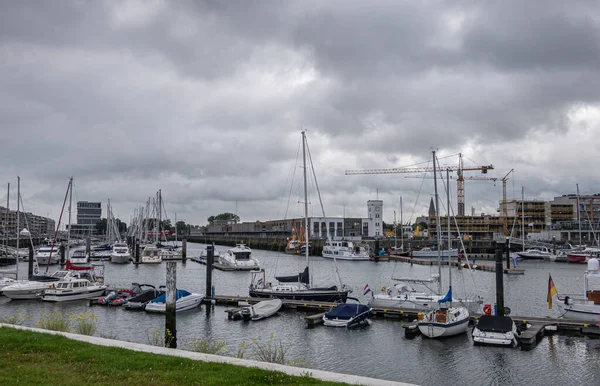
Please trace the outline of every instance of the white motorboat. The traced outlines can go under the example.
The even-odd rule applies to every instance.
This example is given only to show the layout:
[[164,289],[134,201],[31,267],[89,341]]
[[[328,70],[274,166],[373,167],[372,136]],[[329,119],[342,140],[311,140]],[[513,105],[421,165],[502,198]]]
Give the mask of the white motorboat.
[[371,251],[369,246],[365,244],[355,244],[351,241],[345,240],[340,240],[338,241],[327,239],[323,249],[322,256],[326,258],[333,258],[341,260],[352,260],[356,261],[363,260],[369,260],[370,258]]
[[54,282],[56,283],[51,283],[49,288],[45,290],[42,296],[42,301],[55,302],[59,302],[84,299],[103,295],[106,290],[107,286],[100,283],[91,281],[85,278],[76,278],[76,279]]
[[45,246],[41,246],[37,251],[35,257],[39,265],[47,265],[58,264],[60,260],[60,255],[58,243],[53,246],[51,245]]
[[0,294],[2,294],[2,289],[17,282],[15,279],[2,276],[0,276]]
[[[561,311],[562,316],[569,318],[597,323],[600,318],[600,284],[600,261],[596,258],[591,258],[587,263],[587,269],[584,274],[584,289],[583,296],[578,297],[574,296],[560,296],[556,294],[549,293],[549,297],[557,299],[557,305]],[[592,289],[591,283],[594,282],[598,288]],[[549,288],[553,287],[554,283],[552,282]]]
[[[204,261],[207,257],[207,248],[205,248],[201,251],[200,255],[200,259]],[[220,257],[220,252],[216,249],[213,246],[213,254],[214,258],[216,258]]]
[[517,347],[519,344],[518,335],[519,335],[515,322],[509,317],[505,316],[483,315],[479,318],[476,326],[472,329],[472,336],[475,344],[486,345],[510,347]]
[[245,321],[251,320],[254,321],[264,319],[275,314],[282,306],[282,300],[278,299],[267,300],[261,301],[253,305],[243,305],[241,308],[241,315]]
[[[428,311],[437,308],[440,300],[445,296],[435,294],[433,290],[428,286],[439,282],[439,275],[434,274],[428,279],[398,278],[393,280],[401,282],[390,289],[382,286],[380,294],[372,294],[372,298],[369,300],[368,305],[374,308],[397,309],[412,309]],[[480,298],[470,299],[463,299],[454,297],[448,307],[466,307],[470,313],[479,313],[483,302]],[[428,292],[419,291],[409,284],[422,285],[430,291]]]
[[60,270],[53,273],[44,280],[20,280],[2,289],[2,293],[7,297],[11,299],[37,299],[41,298],[44,290],[49,288],[53,284],[59,281],[65,281],[80,277],[81,275],[79,271],[65,270]]
[[536,247],[523,252],[516,252],[519,257],[523,259],[540,260],[552,260],[556,259],[556,255],[549,248],[543,247]]
[[352,303],[344,303],[338,305],[330,311],[323,315],[323,321],[325,326],[338,327],[352,327],[360,325],[364,323],[368,323],[368,318],[372,309],[371,307],[360,303],[358,299],[350,297],[347,298],[357,302],[356,304]]
[[182,258],[182,249],[177,246],[173,246],[167,245],[169,246],[162,246],[159,250],[159,254],[162,260],[181,260]]
[[[417,258],[438,258],[438,250],[428,247],[426,247],[419,250],[412,251],[412,257]],[[449,250],[447,249],[441,250],[440,253],[442,259],[447,259],[450,255],[450,258],[458,258],[458,249],[454,248]]]
[[244,244],[238,244],[233,248],[229,249],[218,258],[219,263],[227,267],[232,268],[235,270],[256,270],[260,269],[259,261],[251,256],[252,252],[251,248]]
[[89,261],[89,255],[84,251],[86,250],[75,250],[71,256],[69,260],[70,260],[71,264],[79,265],[80,264],[87,264]]
[[161,257],[158,249],[154,246],[146,246],[143,251],[140,257],[140,262],[146,264],[158,264],[162,262],[162,258]]
[[130,262],[132,258],[130,251],[126,243],[114,243],[110,257],[111,263],[126,264]]
[[[204,295],[197,293],[191,293],[185,290],[177,290],[176,297],[176,312],[179,312],[196,308],[200,305],[204,298]],[[158,297],[152,300],[146,304],[145,311],[150,312],[161,313],[165,313],[166,309],[166,292]]]

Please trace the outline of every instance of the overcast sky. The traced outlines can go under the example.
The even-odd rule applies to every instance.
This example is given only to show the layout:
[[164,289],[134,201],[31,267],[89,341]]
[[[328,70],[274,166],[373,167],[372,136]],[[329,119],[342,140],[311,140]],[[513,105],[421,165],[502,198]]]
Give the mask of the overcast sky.
[[[25,210],[58,219],[69,176],[74,176],[74,200],[105,201],[110,197],[116,215],[127,222],[135,209],[161,188],[168,215],[195,224],[205,224],[208,216],[235,210],[245,222],[303,215],[297,155],[301,128],[306,131],[326,216],[366,216],[366,200],[378,198],[384,200],[386,222],[392,222],[402,195],[404,220],[426,213],[434,181],[404,178],[410,174],[344,176],[345,169],[427,166],[432,149],[437,149],[442,164],[457,165],[459,151],[465,155],[465,166],[495,165],[487,176],[500,178],[514,168],[507,185],[508,197],[519,196],[524,185],[526,199],[547,199],[574,191],[577,182],[582,193],[600,193],[597,165],[600,153],[600,3],[593,1],[310,1],[66,1],[1,1],[0,6],[0,181],[11,182],[11,208],[16,202],[16,175],[21,176]],[[495,213],[502,196],[501,182],[466,181],[466,211]],[[310,214],[320,215],[318,199],[311,183]],[[456,184],[451,184],[452,201],[456,203]],[[1,188],[0,200],[6,201],[6,190]],[[481,174],[470,170],[465,177]]]

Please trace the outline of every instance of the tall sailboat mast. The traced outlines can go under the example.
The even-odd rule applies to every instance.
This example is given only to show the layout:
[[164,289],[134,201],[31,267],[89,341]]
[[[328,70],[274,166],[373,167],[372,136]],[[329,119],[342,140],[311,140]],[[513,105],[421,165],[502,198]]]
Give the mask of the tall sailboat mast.
[[524,232],[525,227],[525,223],[524,206],[524,187],[522,187],[522,203],[521,207],[522,223],[522,250],[524,253],[525,249],[525,230]]
[[67,236],[66,257],[67,260],[70,260],[70,238],[71,222],[72,194],[72,187],[73,177],[71,177],[69,183],[69,197],[68,218],[68,223]]
[[577,191],[576,200],[577,198],[576,204],[577,202],[577,218],[578,222],[579,238],[579,242],[578,240],[579,245],[583,245],[582,242],[581,223],[580,209],[579,194],[579,188],[577,183],[576,185]]
[[[302,131],[303,163],[303,168],[304,190],[304,199],[305,219],[304,223],[305,239],[306,244],[305,249],[306,263],[308,268],[309,260],[309,238],[308,229],[309,231],[308,222],[308,205],[307,182],[306,159],[306,142],[305,131]],[[311,288],[312,286],[312,276],[309,271],[310,283]]]
[[446,188],[447,198],[447,242],[448,258],[449,280],[449,291],[451,294],[452,284],[452,275],[451,277],[452,266],[450,260],[450,255],[451,257],[450,251],[452,246],[451,239],[451,232],[450,228],[451,224],[450,217],[450,187],[449,170],[447,167],[446,171],[447,177],[447,184]]
[[435,198],[436,222],[437,245],[438,261],[438,272],[439,276],[438,285],[438,292],[440,295],[442,291],[441,282],[441,264],[442,260],[441,255],[441,231],[439,209],[439,202],[437,186],[437,173],[436,158],[435,151],[432,151],[433,157],[434,186]]
[[16,250],[17,254],[16,275],[16,279],[18,279],[19,262],[20,240],[20,186],[20,178],[21,177],[17,176],[18,183],[17,184],[17,228],[16,226],[17,233]]

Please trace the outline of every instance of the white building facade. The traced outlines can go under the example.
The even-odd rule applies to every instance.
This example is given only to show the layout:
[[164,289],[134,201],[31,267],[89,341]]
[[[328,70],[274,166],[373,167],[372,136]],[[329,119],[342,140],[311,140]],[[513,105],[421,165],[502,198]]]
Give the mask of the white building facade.
[[367,203],[367,218],[363,220],[363,228],[362,237],[373,237],[375,238],[383,236],[383,200],[368,200]]

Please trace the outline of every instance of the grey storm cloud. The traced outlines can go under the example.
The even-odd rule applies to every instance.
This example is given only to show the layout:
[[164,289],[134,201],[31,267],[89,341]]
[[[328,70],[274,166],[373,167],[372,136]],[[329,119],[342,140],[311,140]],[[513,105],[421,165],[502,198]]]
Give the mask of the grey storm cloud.
[[[283,217],[289,200],[296,216],[298,199],[289,199],[291,174],[300,172],[296,159],[301,129],[306,129],[327,215],[365,216],[366,199],[384,198],[388,222],[401,197],[413,217],[426,212],[432,188],[431,180],[406,179],[404,175],[344,176],[345,169],[425,165],[434,147],[441,157],[463,152],[469,165],[495,164],[494,177],[502,177],[511,169],[509,196],[520,195],[520,186],[525,184],[527,197],[545,199],[573,191],[577,182],[587,194],[600,191],[593,165],[599,149],[600,97],[600,5],[591,1],[340,1],[80,1],[0,1],[0,132],[2,177],[13,184],[12,202],[17,174],[23,178],[23,195],[29,210],[57,218],[69,176],[74,175],[77,199],[110,201],[124,220],[156,190],[162,189],[168,210],[192,223],[203,224],[209,215],[236,209],[244,221]],[[467,207],[493,214],[501,197],[501,183],[467,181]],[[319,214],[315,193],[311,194],[311,210]],[[456,163],[455,155],[444,162]]]

